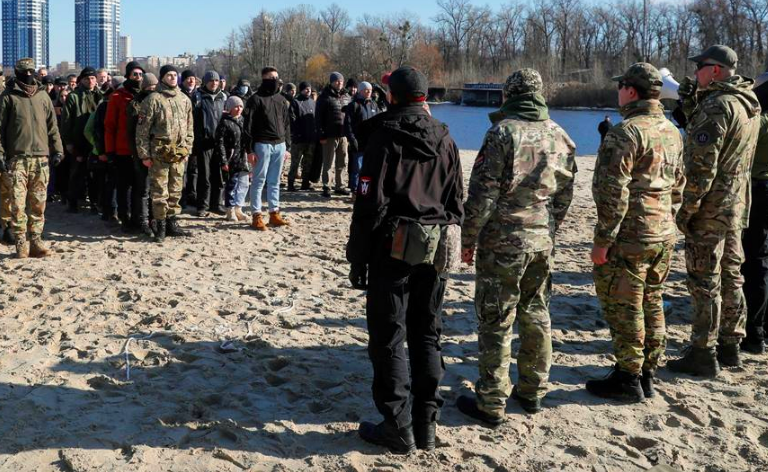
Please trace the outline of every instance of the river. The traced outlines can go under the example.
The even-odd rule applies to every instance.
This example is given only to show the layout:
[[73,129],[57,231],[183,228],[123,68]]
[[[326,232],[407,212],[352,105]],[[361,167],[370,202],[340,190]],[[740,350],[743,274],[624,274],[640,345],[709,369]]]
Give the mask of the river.
[[[488,115],[496,108],[462,106],[453,104],[440,104],[431,106],[433,116],[447,124],[454,139],[460,149],[479,150],[485,133],[490,126]],[[596,154],[600,143],[600,137],[597,131],[598,124],[604,119],[605,115],[609,115],[613,123],[617,123],[622,119],[616,111],[568,110],[560,110],[550,109],[550,115],[552,119],[565,129],[577,145],[577,155],[591,155]]]

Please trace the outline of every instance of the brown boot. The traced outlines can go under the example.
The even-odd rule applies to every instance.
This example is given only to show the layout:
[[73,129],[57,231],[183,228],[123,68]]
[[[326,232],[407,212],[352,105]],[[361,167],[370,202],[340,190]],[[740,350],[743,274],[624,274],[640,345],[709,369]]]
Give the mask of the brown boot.
[[24,259],[29,257],[30,253],[30,245],[28,241],[23,237],[18,237],[15,244],[16,246],[16,254],[18,259]]
[[42,240],[38,238],[30,239],[30,244],[29,255],[34,258],[41,258],[48,257],[52,252],[47,248],[45,244]]
[[240,207],[235,207],[235,215],[238,221],[243,222],[249,221],[248,220],[248,218],[246,214],[242,212],[242,208]]
[[267,229],[266,225],[263,220],[262,215],[259,213],[254,213],[252,217],[252,221],[251,225],[255,230],[262,231],[266,231]]
[[270,212],[269,225],[274,227],[289,226],[288,222],[282,218],[279,212]]

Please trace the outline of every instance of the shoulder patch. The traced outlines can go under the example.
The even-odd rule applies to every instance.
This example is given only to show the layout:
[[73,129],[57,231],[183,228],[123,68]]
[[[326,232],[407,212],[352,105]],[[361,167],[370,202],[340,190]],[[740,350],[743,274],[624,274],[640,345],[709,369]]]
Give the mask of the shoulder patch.
[[370,189],[370,184],[372,179],[369,177],[361,177],[359,183],[358,192],[361,196],[365,196],[369,193]]
[[708,143],[710,139],[710,135],[707,131],[703,131],[696,133],[696,134],[694,138],[697,144],[702,145],[704,145]]
[[477,168],[483,165],[485,161],[485,156],[483,151],[479,152],[477,156],[473,168]]
[[144,113],[140,113],[138,117],[138,123],[139,125],[143,124],[146,120],[146,114]]

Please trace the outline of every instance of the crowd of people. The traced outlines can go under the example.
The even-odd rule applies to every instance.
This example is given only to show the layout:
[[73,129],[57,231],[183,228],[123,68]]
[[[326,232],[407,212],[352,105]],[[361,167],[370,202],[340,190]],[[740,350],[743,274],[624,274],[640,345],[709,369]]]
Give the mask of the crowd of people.
[[[28,118],[39,127],[37,139],[29,139],[12,126],[3,130],[8,142],[28,141],[34,149],[19,150],[20,155],[45,154],[35,186],[43,185],[44,203],[31,200],[14,204],[16,192],[9,178],[0,187],[2,242],[17,246],[17,256],[46,257],[50,252],[41,239],[46,202],[60,202],[70,214],[86,210],[101,217],[115,231],[140,234],[157,241],[187,234],[179,225],[178,216],[185,207],[199,217],[222,214],[228,220],[249,222],[257,231],[289,224],[280,211],[280,191],[309,191],[322,179],[322,197],[349,196],[356,187],[366,141],[356,133],[362,123],[386,108],[386,92],[380,85],[345,78],[335,71],[319,94],[309,82],[283,83],[275,68],[265,67],[257,90],[244,78],[228,89],[225,77],[210,69],[199,79],[191,70],[179,71],[173,66],[163,66],[157,78],[136,62],[128,63],[122,77],[113,77],[105,70],[86,67],[78,74],[55,78],[26,58],[15,65],[15,75],[3,84],[10,101],[24,93],[36,104],[29,116],[15,117],[19,126]],[[269,217],[262,216],[262,196],[264,189]],[[250,194],[250,216],[244,209]]]

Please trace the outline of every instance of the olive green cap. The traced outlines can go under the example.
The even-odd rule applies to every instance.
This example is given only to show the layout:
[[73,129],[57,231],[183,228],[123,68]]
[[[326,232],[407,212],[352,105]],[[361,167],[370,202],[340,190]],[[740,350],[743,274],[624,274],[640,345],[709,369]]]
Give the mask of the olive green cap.
[[623,75],[611,78],[613,81],[626,83],[625,84],[645,91],[652,90],[661,90],[663,83],[662,76],[656,67],[649,63],[639,62],[630,66]]
[[736,68],[738,61],[738,57],[735,51],[727,46],[723,45],[713,45],[700,54],[695,56],[689,57],[688,60],[697,63],[705,63],[703,62],[715,63],[732,69]]

